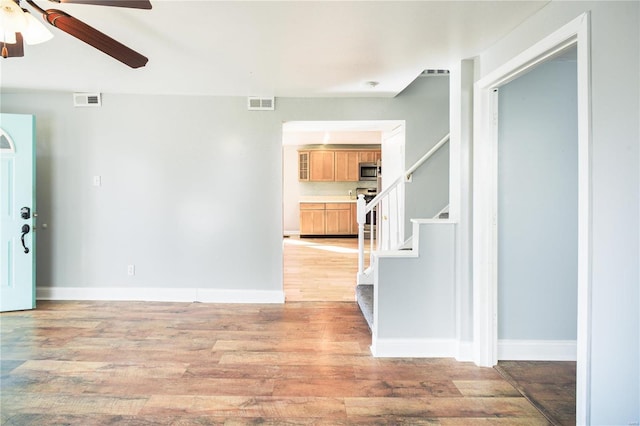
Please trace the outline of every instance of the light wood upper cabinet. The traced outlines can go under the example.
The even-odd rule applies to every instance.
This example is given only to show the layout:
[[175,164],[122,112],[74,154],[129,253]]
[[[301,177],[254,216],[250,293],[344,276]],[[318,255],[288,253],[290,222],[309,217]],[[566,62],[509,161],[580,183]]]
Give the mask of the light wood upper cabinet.
[[334,165],[335,158],[334,151],[309,151],[309,181],[335,181],[335,163]]
[[299,181],[309,181],[309,151],[298,151],[298,177]]
[[359,152],[355,151],[335,151],[335,181],[353,181],[355,182],[359,180]]
[[381,151],[363,151],[359,152],[359,162],[364,162],[377,163],[377,161],[381,159]]
[[334,150],[309,149],[298,151],[298,177],[299,181],[321,182],[328,182],[332,181],[341,182],[359,182],[359,163],[364,162],[377,162],[381,156],[380,150],[359,151],[354,149]]

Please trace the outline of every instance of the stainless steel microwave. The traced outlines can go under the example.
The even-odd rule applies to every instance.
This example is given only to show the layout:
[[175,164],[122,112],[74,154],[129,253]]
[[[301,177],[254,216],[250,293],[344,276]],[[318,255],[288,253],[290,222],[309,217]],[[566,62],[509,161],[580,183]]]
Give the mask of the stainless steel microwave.
[[364,162],[359,164],[359,181],[373,181],[377,180],[378,175],[379,171],[379,168],[377,164],[373,162]]

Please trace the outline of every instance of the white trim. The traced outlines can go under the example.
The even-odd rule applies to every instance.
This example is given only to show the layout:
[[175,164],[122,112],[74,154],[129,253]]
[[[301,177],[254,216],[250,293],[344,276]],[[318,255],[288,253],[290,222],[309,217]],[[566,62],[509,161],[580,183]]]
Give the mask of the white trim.
[[455,339],[380,339],[373,335],[370,349],[373,356],[381,358],[399,358],[403,357],[422,358],[454,358],[458,361],[463,362],[469,362],[473,361],[473,343],[458,341]]
[[457,361],[464,362],[472,362],[474,353],[473,348],[473,342],[469,341],[457,341],[457,354],[455,357]]
[[506,339],[498,341],[498,360],[518,360],[541,361],[576,361],[576,354],[577,346],[575,340],[509,340]]
[[191,288],[149,288],[97,287],[37,287],[36,298],[40,300],[83,300],[116,301],[144,301],[167,302],[194,302],[217,303],[284,303],[284,291],[254,290],[238,290]]
[[206,289],[200,288],[197,289],[198,297],[197,301],[208,303],[272,303],[277,304],[284,303],[285,299],[285,295],[283,291],[265,290],[232,290]]
[[591,152],[590,47],[590,17],[587,11],[490,73],[475,84],[474,93],[474,188],[473,249],[474,361],[480,366],[494,366],[497,362],[498,355],[497,332],[497,236],[496,232],[497,216],[496,163],[495,106],[492,102],[493,90],[516,78],[552,56],[573,45],[577,45],[578,104],[578,301],[576,358],[577,362],[577,424],[588,424],[590,420],[588,409],[590,398],[591,271]]
[[446,357],[451,358],[455,357],[458,342],[454,339],[390,339],[378,338],[374,335],[372,338],[371,352],[374,357],[400,358],[400,357],[423,358],[435,358]]
[[591,168],[591,99],[590,14],[583,15],[577,33],[578,40],[577,44],[578,112],[578,180],[579,184],[578,193],[578,265],[577,338],[576,359],[577,365],[576,402],[577,424],[590,424],[591,380],[591,285],[592,245],[591,241],[592,231],[592,208],[591,197],[592,191]]

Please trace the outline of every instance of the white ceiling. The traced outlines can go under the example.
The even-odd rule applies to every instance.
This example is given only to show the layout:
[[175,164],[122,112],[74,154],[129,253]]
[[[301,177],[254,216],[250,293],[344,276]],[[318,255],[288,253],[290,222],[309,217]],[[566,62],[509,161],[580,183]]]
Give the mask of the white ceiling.
[[[425,69],[447,69],[452,62],[478,54],[545,5],[548,1],[353,1],[270,1],[152,0],[153,9],[149,11],[85,5],[58,5],[45,0],[34,0],[43,7],[61,9],[97,28],[148,57],[150,62],[144,68],[133,70],[53,27],[54,39],[41,45],[25,46],[25,57],[0,60],[0,82],[4,92],[27,90],[82,91],[109,93],[303,97],[332,96],[396,96]],[[367,80],[380,82],[375,88],[368,87]]]

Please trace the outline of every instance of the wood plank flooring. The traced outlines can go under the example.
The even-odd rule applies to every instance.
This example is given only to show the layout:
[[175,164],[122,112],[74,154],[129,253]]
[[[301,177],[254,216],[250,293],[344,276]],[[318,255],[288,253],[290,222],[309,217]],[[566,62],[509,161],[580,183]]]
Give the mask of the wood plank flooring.
[[286,305],[225,305],[190,303],[96,302],[39,302],[37,310],[0,314],[0,424],[5,425],[150,425],[285,424],[344,425],[348,424],[547,425],[545,417],[495,370],[447,359],[376,359],[369,356],[370,332],[354,300],[357,240],[353,239],[289,239],[284,241]]
[[354,302],[293,302],[282,305],[229,305],[190,303],[95,302],[40,302],[37,310],[1,314],[0,419],[3,425],[142,425],[297,424],[340,425],[344,424],[543,425],[548,421],[495,370],[447,359],[374,359],[369,353],[370,333]]
[[[351,302],[355,300],[355,292],[358,256],[357,252],[358,242],[356,238],[291,238],[284,238],[284,288],[286,301],[346,301]],[[369,263],[369,240],[365,246],[365,269]]]
[[576,362],[524,361],[500,361],[496,369],[523,395],[542,412],[553,425],[562,426],[576,425]]

